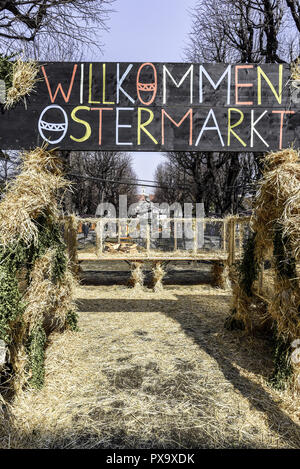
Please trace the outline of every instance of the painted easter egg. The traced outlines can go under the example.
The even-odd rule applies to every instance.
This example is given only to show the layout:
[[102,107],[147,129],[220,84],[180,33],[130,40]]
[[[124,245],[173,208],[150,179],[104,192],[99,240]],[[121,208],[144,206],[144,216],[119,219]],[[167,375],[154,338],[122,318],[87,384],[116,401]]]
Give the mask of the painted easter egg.
[[[151,63],[145,63],[140,66],[140,67],[137,74],[137,92],[138,98],[142,104],[149,106],[154,100],[156,96],[157,90],[157,72],[155,66]],[[151,67],[153,70],[154,80],[151,82],[147,82],[147,83],[140,81],[140,77],[142,70],[146,67]],[[146,98],[149,97],[149,98],[146,102],[143,98],[147,99]],[[142,92],[142,97],[141,95]]]
[[62,141],[66,134],[68,127],[68,118],[66,113],[64,109],[57,105],[48,105],[42,112],[39,119],[38,124],[38,128],[40,136],[47,142],[52,144],[56,144]]

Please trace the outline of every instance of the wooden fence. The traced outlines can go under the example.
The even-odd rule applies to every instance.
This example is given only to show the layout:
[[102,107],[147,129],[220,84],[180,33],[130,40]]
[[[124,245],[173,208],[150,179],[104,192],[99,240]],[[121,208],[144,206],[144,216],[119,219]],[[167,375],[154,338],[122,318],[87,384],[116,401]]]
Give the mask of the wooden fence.
[[[245,233],[245,227],[249,225],[250,217],[240,217],[234,216],[223,218],[168,218],[159,220],[158,230],[167,229],[172,235],[173,246],[171,252],[164,252],[150,246],[153,239],[153,228],[145,220],[138,227],[137,219],[107,218],[87,218],[70,216],[62,219],[64,227],[65,238],[71,260],[75,262],[82,260],[101,260],[126,258],[127,260],[146,259],[181,259],[226,260],[230,266],[240,257]],[[108,224],[114,228],[110,238],[114,238],[115,242],[121,245],[125,238],[134,242],[136,238],[131,238],[132,226],[137,230],[143,228],[143,238],[146,246],[137,253],[106,252],[105,245],[108,231],[104,229]],[[91,251],[77,250],[78,226],[84,223],[88,223],[95,227],[95,248]],[[205,230],[207,225],[219,224],[219,247],[209,249],[199,245],[199,229]],[[178,240],[181,239],[180,235],[188,224],[192,228],[192,235],[190,239],[191,249],[178,249]]]

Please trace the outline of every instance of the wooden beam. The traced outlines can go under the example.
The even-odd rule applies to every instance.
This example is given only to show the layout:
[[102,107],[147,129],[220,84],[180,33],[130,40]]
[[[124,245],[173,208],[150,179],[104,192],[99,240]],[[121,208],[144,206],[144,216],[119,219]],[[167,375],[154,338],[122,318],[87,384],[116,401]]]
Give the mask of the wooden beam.
[[97,257],[100,257],[103,252],[103,223],[102,219],[101,219],[97,222],[95,231],[96,233],[96,253]]

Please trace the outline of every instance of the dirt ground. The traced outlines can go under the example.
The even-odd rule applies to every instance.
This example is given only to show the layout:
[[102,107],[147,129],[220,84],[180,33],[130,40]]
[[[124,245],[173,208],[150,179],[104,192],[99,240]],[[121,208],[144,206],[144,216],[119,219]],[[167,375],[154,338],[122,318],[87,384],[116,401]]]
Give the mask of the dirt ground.
[[80,331],[53,335],[46,354],[46,384],[40,392],[29,391],[17,397],[10,407],[3,407],[3,413],[11,419],[2,420],[0,446],[14,448],[259,448],[300,448],[299,399],[289,391],[280,392],[268,387],[268,378],[272,371],[271,346],[264,338],[246,336],[241,332],[228,332],[222,327],[229,310],[230,292],[214,289],[209,286],[168,286],[159,294],[146,289],[135,290],[120,286],[81,286],[77,292]]

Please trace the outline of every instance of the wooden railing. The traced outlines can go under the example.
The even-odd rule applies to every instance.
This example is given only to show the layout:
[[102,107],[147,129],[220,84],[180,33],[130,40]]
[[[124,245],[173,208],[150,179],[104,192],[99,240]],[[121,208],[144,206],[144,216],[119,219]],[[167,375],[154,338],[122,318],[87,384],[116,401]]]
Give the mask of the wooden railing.
[[[178,248],[178,238],[179,224],[184,227],[187,223],[192,227],[193,237],[188,239],[193,241],[193,247],[190,251],[182,250],[179,252],[184,254],[184,258],[195,259],[199,258],[204,259],[214,258],[213,253],[217,253],[215,257],[221,259],[226,259],[228,264],[232,265],[238,256],[240,256],[244,237],[245,226],[249,224],[250,217],[229,216],[225,218],[177,218],[157,219],[160,225],[165,224],[169,224],[170,230],[173,223],[173,251],[165,257],[171,257],[179,253]],[[122,236],[122,229],[126,229],[130,233],[130,226],[133,222],[137,222],[137,218],[112,218],[76,217],[72,215],[62,218],[62,222],[65,228],[65,239],[72,262],[76,263],[78,259],[77,252],[77,234],[79,223],[90,223],[95,225],[96,242],[94,258],[100,260],[109,257],[104,251],[105,242],[104,233],[104,227],[109,223],[113,223],[116,229],[115,234],[116,241],[121,244]],[[217,223],[221,224],[220,231],[220,248],[216,250],[207,251],[198,247],[198,231],[201,224],[204,231],[207,224],[215,224]],[[145,227],[145,251],[139,254],[139,258],[157,257],[157,250],[151,249],[151,229],[146,219],[140,219]],[[129,252],[126,256],[129,261],[131,257],[137,258],[137,255],[132,257]],[[109,255],[112,259],[113,254]]]

